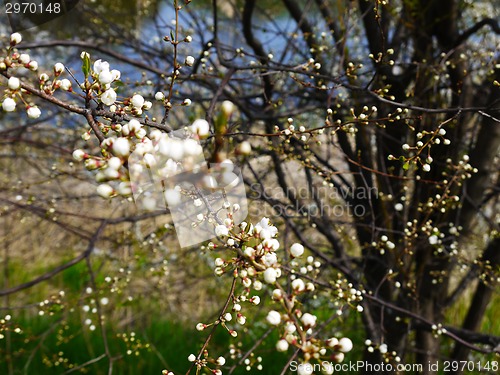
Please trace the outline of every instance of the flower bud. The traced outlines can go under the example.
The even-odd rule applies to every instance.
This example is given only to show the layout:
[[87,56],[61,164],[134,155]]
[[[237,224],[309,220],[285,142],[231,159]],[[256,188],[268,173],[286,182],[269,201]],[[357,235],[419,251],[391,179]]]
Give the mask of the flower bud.
[[215,232],[216,236],[227,236],[229,233],[228,228],[224,225],[217,225],[215,229]]
[[265,270],[263,274],[264,280],[266,283],[271,284],[275,283],[277,278],[277,274],[275,269],[271,267]]
[[317,317],[309,313],[304,313],[306,314],[303,314],[300,320],[306,327],[314,327],[316,324]]
[[118,70],[114,69],[110,71],[112,78],[113,81],[118,80],[119,80],[121,76],[121,72]]
[[117,96],[115,91],[111,88],[110,88],[101,94],[100,99],[102,103],[109,106],[113,105],[116,100]]
[[37,61],[32,60],[32,61],[29,62],[27,68],[28,66],[28,69],[32,71],[36,71],[38,69],[38,65]]
[[298,243],[295,243],[291,246],[290,251],[291,255],[294,257],[300,257],[304,252],[304,246]]
[[297,375],[309,375],[313,374],[313,366],[309,363],[301,363],[297,368]]
[[59,81],[59,87],[64,90],[67,91],[69,91],[71,88],[72,84],[70,80],[68,79],[61,79],[63,80]]
[[288,350],[289,346],[288,342],[286,340],[282,339],[278,341],[276,345],[276,350],[280,352],[286,352]]
[[136,108],[141,109],[144,104],[145,101],[144,98],[140,95],[137,94],[132,97],[130,103],[131,101],[132,106]]
[[21,43],[22,39],[22,35],[21,34],[16,32],[16,33],[11,34],[10,39],[10,45],[13,46],[17,45],[17,44]]
[[12,90],[16,90],[20,88],[20,80],[16,77],[10,77],[8,81],[8,87]]
[[210,133],[210,129],[209,124],[206,120],[202,119],[196,119],[191,126],[191,131],[201,137],[205,137],[209,135]]
[[248,141],[244,141],[238,145],[236,149],[236,152],[241,155],[248,155],[250,154],[252,149],[251,145]]
[[72,155],[74,159],[78,161],[82,161],[85,158],[86,154],[83,150],[79,149],[78,149],[74,151]]
[[28,107],[27,109],[27,113],[28,117],[32,119],[36,119],[40,117],[41,113],[40,109],[38,107],[34,106],[32,107]]
[[101,197],[106,198],[110,198],[113,193],[113,189],[110,185],[106,184],[102,184],[97,187],[97,192]]
[[5,98],[3,102],[2,103],[2,107],[5,112],[13,112],[16,108],[16,102],[11,98]]
[[225,358],[221,356],[216,360],[216,361],[219,366],[223,366],[226,362]]
[[185,60],[185,64],[188,66],[192,66],[194,64],[195,60],[193,56],[187,56]]
[[274,310],[271,310],[268,314],[266,318],[269,324],[274,325],[279,325],[281,321],[281,317],[280,313]]
[[165,94],[164,96],[163,92],[157,92],[155,95],[155,100],[159,101],[163,101],[165,98]]
[[120,183],[117,190],[120,195],[126,196],[131,194],[132,192],[132,190],[130,182],[126,181],[122,181],[124,182],[120,182]]
[[113,81],[113,77],[110,71],[104,70],[100,72],[98,76],[98,79],[100,83],[105,85],[110,83]]
[[128,155],[130,151],[130,146],[129,141],[125,138],[121,137],[114,140],[112,147],[112,150],[113,154],[117,156],[122,157],[128,156]]
[[99,74],[103,71],[109,71],[109,63],[100,59],[99,59],[94,62],[93,69],[95,73]]
[[298,279],[293,280],[291,284],[293,290],[297,292],[301,292],[305,290],[305,284],[302,279],[296,278]]
[[260,297],[258,296],[253,296],[249,301],[255,305],[259,305],[260,303]]
[[224,100],[221,106],[221,108],[222,112],[228,117],[233,113],[235,109],[235,105],[230,101],[228,100]]
[[57,76],[58,76],[63,72],[65,68],[63,64],[61,63],[56,63],[54,66],[54,71],[56,75]]
[[20,63],[25,64],[23,65],[29,64],[29,63],[31,60],[30,56],[28,55],[30,54],[21,54],[18,59]]
[[351,340],[349,338],[345,337],[340,339],[338,344],[339,348],[340,351],[345,353],[349,352],[353,348],[353,344]]

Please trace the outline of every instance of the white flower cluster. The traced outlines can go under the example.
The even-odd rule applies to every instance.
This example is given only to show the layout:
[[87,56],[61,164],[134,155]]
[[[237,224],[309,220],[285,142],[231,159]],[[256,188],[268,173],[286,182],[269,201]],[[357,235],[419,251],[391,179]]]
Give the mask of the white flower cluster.
[[[290,260],[287,269],[283,267],[283,258],[280,254],[281,244],[276,237],[278,233],[277,227],[271,224],[269,218],[264,217],[255,225],[244,222],[237,227],[229,220],[215,226],[216,235],[223,237],[227,250],[231,251],[233,256],[229,259],[216,258],[215,263],[215,271],[216,275],[231,274],[241,280],[243,291],[235,297],[233,311],[239,323],[247,321],[242,314],[242,302],[260,303],[259,296],[251,296],[251,289],[259,291],[266,285],[272,286],[272,297],[279,307],[268,311],[266,318],[267,323],[278,328],[282,333],[276,344],[276,350],[286,353],[291,345],[301,350],[305,364],[313,360],[320,361],[330,356],[340,363],[344,358],[344,354],[352,350],[352,341],[348,338],[319,339],[314,331],[318,325],[318,317],[304,305],[297,303],[300,294],[310,293],[316,296],[317,290],[313,281],[318,275],[321,263],[310,256],[304,257],[305,249],[301,243],[293,243],[288,250]],[[340,278],[333,286],[336,290],[336,297],[338,301],[344,300],[346,304],[352,306],[358,304],[362,299],[362,293],[345,280]],[[285,269],[291,280],[289,292],[278,282]],[[219,318],[225,326],[232,318],[232,313],[228,313]],[[199,323],[196,328],[201,331],[211,325]],[[210,243],[209,248],[218,248],[216,244]],[[234,336],[234,329],[226,328]],[[362,311],[361,305],[357,305],[357,311]],[[342,313],[340,306],[338,312]]]
[[[24,53],[20,53],[14,47],[22,42],[22,35],[18,33],[13,33],[10,38],[10,47],[7,51],[7,56],[0,56],[0,70],[5,71],[14,71],[22,68],[31,71],[36,71],[38,68],[38,62],[32,59],[29,54]],[[17,99],[21,99],[25,104],[26,102],[23,97],[24,92],[22,88],[22,83],[20,79],[14,75],[11,75],[8,80],[6,88],[3,95],[3,99],[1,105],[3,111],[8,112],[15,112],[17,105]],[[36,105],[30,104],[26,104],[26,112],[28,117],[34,119],[40,117],[41,113],[40,109]]]
[[[110,66],[108,62],[99,59],[94,62],[92,76],[96,85],[99,90],[99,97],[102,103],[108,106],[113,106],[117,98],[116,90],[111,87],[112,83],[120,79],[121,75],[120,71],[115,69],[110,70]],[[87,52],[82,52],[81,57],[83,59],[89,59],[90,57]]]

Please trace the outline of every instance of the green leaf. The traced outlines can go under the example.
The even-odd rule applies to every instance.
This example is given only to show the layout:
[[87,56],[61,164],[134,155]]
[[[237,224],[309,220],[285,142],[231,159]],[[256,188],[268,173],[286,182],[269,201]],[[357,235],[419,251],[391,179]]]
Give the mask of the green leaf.
[[84,55],[82,59],[82,71],[86,79],[88,76],[90,72],[90,59],[89,55],[85,54]]
[[406,172],[409,168],[409,162],[405,162],[403,165],[403,168]]

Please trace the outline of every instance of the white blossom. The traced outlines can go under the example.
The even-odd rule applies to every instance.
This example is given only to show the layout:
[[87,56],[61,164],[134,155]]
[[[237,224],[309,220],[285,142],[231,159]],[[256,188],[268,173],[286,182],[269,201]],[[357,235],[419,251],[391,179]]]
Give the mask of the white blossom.
[[266,318],[267,321],[272,325],[276,325],[280,324],[281,320],[281,316],[280,313],[274,310],[270,310]]
[[185,64],[188,66],[192,66],[194,64],[195,60],[193,56],[187,56],[185,60]]
[[388,349],[387,344],[383,343],[379,346],[379,349],[380,353],[384,354],[387,353]]
[[138,109],[141,109],[144,104],[145,100],[141,95],[135,94],[131,99],[130,103],[131,101],[132,106]]
[[70,80],[68,79],[62,79],[59,83],[59,87],[64,90],[67,91],[69,91],[70,90],[72,85]]
[[128,140],[128,139],[121,137],[116,139],[113,142],[112,148],[113,154],[120,157],[124,157],[129,155],[130,151],[130,144]]
[[113,81],[118,80],[119,80],[121,76],[121,72],[119,70],[115,69],[114,69],[110,71],[112,78]]
[[19,89],[21,84],[20,85],[20,80],[16,77],[10,77],[8,81],[8,86],[11,90],[15,90]]
[[282,339],[276,343],[276,350],[280,352],[285,352],[288,350],[289,346],[288,342],[286,340]]
[[343,338],[341,338],[338,343],[339,349],[341,351],[345,353],[346,353],[352,350],[353,346],[353,344],[351,340],[349,338],[345,337]]
[[99,74],[103,71],[109,71],[109,63],[100,59],[99,59],[94,62],[93,69],[95,73]]
[[27,114],[29,118],[35,119],[40,117],[41,113],[40,109],[38,107],[34,106],[30,106],[27,110]]
[[307,363],[303,363],[298,366],[297,367],[297,375],[309,375],[313,374],[313,367],[311,364]]
[[[25,65],[30,63],[31,59],[29,55],[30,54],[21,54],[19,57],[19,62],[20,62]],[[63,68],[64,70],[64,65]]]
[[305,290],[305,284],[302,279],[298,278],[294,280],[293,280],[291,284],[293,290],[298,291],[296,292],[301,292]]
[[339,342],[337,338],[335,337],[333,337],[327,340],[326,341],[327,345],[332,348],[338,345],[338,341]]
[[126,196],[131,194],[132,192],[132,190],[130,182],[126,181],[122,181],[118,186],[117,190],[120,195]]
[[105,85],[110,83],[113,81],[113,77],[110,71],[106,70],[104,70],[100,72],[98,76],[98,79],[100,83]]
[[317,316],[316,318],[316,316],[309,313],[304,313],[301,318],[301,322],[307,327],[312,327],[316,325]]
[[38,62],[34,60],[33,60],[28,63],[28,68],[32,71],[36,71],[38,68]]
[[113,105],[116,100],[117,96],[115,91],[111,88],[109,88],[101,94],[100,98],[102,103],[109,106]]
[[101,197],[106,198],[110,198],[113,193],[113,189],[110,185],[106,184],[102,184],[97,187],[97,192]]
[[302,256],[304,252],[304,246],[298,243],[295,243],[291,246],[290,251],[291,255],[294,257],[298,257]]
[[226,362],[225,358],[221,356],[219,357],[218,357],[216,361],[219,366],[223,366]]
[[142,124],[136,119],[131,119],[127,125],[130,132],[136,133],[142,128]]
[[120,158],[116,157],[113,157],[109,159],[107,163],[108,168],[115,169],[113,170],[117,170],[121,167],[122,163]]
[[54,71],[56,74],[57,75],[61,74],[65,69],[64,65],[61,63],[56,63],[54,66]]
[[228,229],[225,225],[217,225],[215,228],[215,234],[218,236],[227,236],[229,234],[229,230]]
[[78,161],[82,161],[84,158],[86,154],[83,150],[79,149],[76,150],[72,152],[74,153],[72,155],[74,159]]
[[265,270],[263,274],[264,280],[266,283],[271,284],[275,282],[276,282],[277,276],[276,269],[275,269],[271,267]]
[[155,96],[155,100],[160,101],[164,100],[165,98],[165,96],[163,92],[156,92]]
[[228,117],[233,113],[235,109],[235,104],[228,100],[226,100],[222,102],[221,109],[224,114]]
[[251,302],[255,305],[259,305],[261,300],[260,301],[260,297],[258,296],[254,296],[250,299],[250,303]]
[[275,300],[279,300],[283,298],[283,294],[281,290],[279,289],[274,289],[272,293],[272,298]]
[[277,263],[277,257],[276,253],[272,252],[265,254],[263,258],[264,264],[268,267],[270,267]]
[[15,110],[16,106],[16,102],[11,98],[6,98],[2,103],[2,107],[4,111],[9,112],[11,112]]
[[196,119],[191,126],[191,131],[195,134],[199,135],[201,137],[205,137],[209,135],[210,133],[210,129],[209,124],[206,120],[202,119]]
[[11,34],[10,38],[10,42],[11,46],[14,46],[20,43],[21,43],[22,39],[22,35],[21,34],[16,32],[16,33]]
[[237,153],[241,154],[242,155],[248,155],[251,153],[252,149],[252,148],[251,144],[247,141],[244,141],[240,143],[236,148]]

